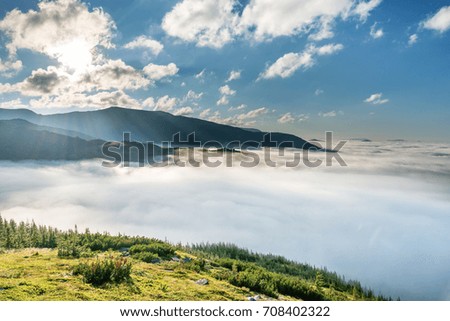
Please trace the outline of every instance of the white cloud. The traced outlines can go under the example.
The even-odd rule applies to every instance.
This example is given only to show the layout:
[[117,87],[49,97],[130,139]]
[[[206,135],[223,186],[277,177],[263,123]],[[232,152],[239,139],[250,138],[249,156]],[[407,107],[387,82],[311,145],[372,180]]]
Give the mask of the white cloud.
[[262,78],[267,79],[278,77],[285,78],[292,76],[297,70],[301,68],[305,70],[311,67],[315,64],[315,56],[330,55],[339,51],[343,49],[343,44],[330,44],[319,47],[312,45],[308,46],[303,52],[297,53],[288,53],[281,57],[276,62],[271,65],[260,75],[258,79]]
[[320,89],[316,89],[314,93],[316,97],[317,96],[322,95],[324,92],[324,90]]
[[418,35],[416,34],[412,34],[411,36],[410,34],[408,41],[408,45],[411,46],[415,44],[416,42],[417,44],[418,39]]
[[301,122],[306,121],[310,119],[310,116],[305,114],[299,114],[297,118],[299,122]]
[[237,2],[233,0],[182,0],[163,18],[162,27],[167,34],[185,41],[195,43],[199,46],[205,46],[219,48],[239,37],[256,41],[263,41],[282,36],[290,36],[304,34],[309,34],[310,39],[317,41],[333,37],[332,27],[337,19],[346,19],[350,16],[358,16],[362,21],[366,20],[372,10],[380,4],[381,0],[360,1],[354,0],[282,0],[278,1],[266,0],[251,0],[244,8],[241,15],[235,8]]
[[363,1],[357,4],[355,8],[352,10],[352,14],[358,15],[359,16],[361,21],[365,22],[369,16],[371,11],[381,4],[382,0],[370,0],[366,2],[364,1]]
[[337,115],[336,111],[333,110],[333,111],[322,113],[324,112],[320,112],[317,114],[321,117],[326,117],[324,118],[331,117],[336,117]]
[[231,41],[236,23],[236,17],[232,12],[234,4],[234,0],[184,0],[176,4],[173,8],[163,19],[162,26],[163,30],[170,36],[177,37],[185,41],[196,42],[199,47],[207,46],[218,48]]
[[309,35],[308,39],[312,40],[313,41],[319,41],[332,38],[334,36],[334,32],[332,30],[333,24],[334,21],[332,17],[328,16],[324,16],[319,19],[318,27],[317,28],[318,30],[314,33]]
[[158,65],[150,63],[151,64],[149,64],[143,68],[144,73],[151,79],[157,81],[155,80],[160,80],[163,78],[176,75],[178,73],[179,69],[174,63],[170,63],[167,65]]
[[210,108],[203,110],[199,115],[199,117],[203,119],[208,117],[210,115],[211,111],[211,109]]
[[1,58],[0,61],[0,75],[7,77],[11,77],[23,68],[22,60],[18,60],[13,57],[12,57],[4,62]]
[[269,110],[265,107],[261,107],[242,114],[239,114],[235,116],[238,121],[242,121],[243,122],[250,119],[253,119],[268,113]]
[[151,38],[141,35],[130,42],[124,45],[124,48],[129,49],[142,48],[146,48],[150,50],[150,52],[156,56],[163,50],[164,46],[159,42]]
[[261,107],[244,113],[236,114],[232,116],[226,117],[222,117],[219,111],[212,113],[211,109],[206,109],[201,113],[201,117],[207,120],[223,124],[231,125],[236,126],[249,126],[253,125],[257,122],[257,118],[258,118],[268,113],[270,111],[265,107]]
[[228,79],[225,81],[228,82],[239,79],[241,76],[241,71],[239,70],[232,70],[229,75]]
[[228,85],[225,85],[219,88],[219,92],[223,95],[227,95],[231,96],[236,94],[236,91],[231,89]]
[[170,97],[167,95],[164,96],[159,98],[155,105],[154,110],[162,111],[166,111],[166,112],[170,111],[177,105],[178,101],[178,99],[174,97]]
[[18,49],[25,49],[44,54],[55,59],[67,68],[80,70],[89,66],[95,59],[96,52],[95,48],[99,47],[110,48],[114,46],[111,42],[112,32],[115,28],[115,24],[109,15],[99,8],[94,8],[91,12],[86,5],[76,0],[58,0],[56,1],[42,1],[37,3],[38,11],[30,10],[25,13],[15,9],[6,14],[5,18],[0,21],[0,29],[8,36],[9,40],[6,45],[10,55],[14,56]]
[[264,0],[252,0],[246,8],[244,9],[240,23],[242,27],[249,28],[254,28],[253,36],[255,40],[260,41],[281,36],[290,36],[309,32],[316,27],[320,30],[325,30],[326,37],[316,37],[320,39],[328,38],[330,32],[329,27],[332,20],[341,16],[349,10],[353,1],[345,0],[326,1],[308,0],[301,1],[293,0],[276,1]]
[[233,111],[236,111],[245,109],[247,106],[244,104],[243,104],[233,107],[231,107],[227,110],[231,112]]
[[383,29],[381,28],[376,28],[377,23],[375,23],[375,24],[371,26],[370,31],[370,36],[374,39],[378,39],[383,37],[384,35]]
[[288,112],[289,113],[283,114],[280,118],[279,117],[277,121],[282,124],[289,123],[291,123],[295,121],[295,119],[292,115],[292,114]]
[[153,97],[149,97],[142,102],[142,106],[145,108],[154,108],[155,106],[155,101]]
[[0,104],[0,108],[7,108],[11,109],[18,108],[27,108],[28,106],[24,104],[20,98],[18,98],[13,100],[1,102]]
[[424,28],[437,31],[442,33],[450,29],[450,6],[446,6],[441,8],[438,12],[428,19],[422,22],[421,24]]
[[111,92],[107,91],[103,91],[92,95],[81,93],[62,94],[57,96],[43,96],[38,99],[31,99],[29,103],[32,108],[40,109],[43,108],[65,108],[69,107],[88,108],[106,108],[112,106],[118,106],[138,109],[142,109],[141,103],[120,90]]
[[221,105],[228,105],[229,103],[228,97],[225,95],[221,97],[216,103],[218,106]]
[[173,114],[177,116],[182,116],[191,115],[193,113],[193,109],[191,107],[187,106],[186,107],[182,107],[174,111]]
[[[128,65],[120,59],[116,60],[106,60],[103,64],[90,67],[87,72],[80,77],[80,80],[77,81],[80,91],[107,90],[116,88],[122,90],[127,89],[131,89],[133,90],[147,87],[148,85],[152,83],[149,79],[145,78],[141,72]],[[159,79],[154,79],[150,77],[152,81]]]
[[190,90],[189,90],[184,99],[187,100],[198,100],[202,98],[204,94],[203,92],[199,93],[194,92],[196,91]]
[[364,102],[373,104],[374,105],[379,105],[384,104],[389,102],[389,99],[382,99],[383,94],[381,93],[375,93],[377,94],[372,94],[371,96],[364,100]]
[[194,76],[196,79],[200,79],[201,80],[205,77],[206,69],[202,69],[199,73]]
[[0,84],[0,88],[5,92],[19,92],[23,95],[30,96],[53,95],[62,95],[72,93],[76,93],[110,90],[122,90],[129,89],[133,90],[147,87],[152,81],[146,78],[141,72],[126,64],[120,60],[104,60],[101,64],[95,65],[91,65],[86,71],[75,76],[67,72],[65,68],[59,68],[55,66],[50,66],[45,69],[40,68],[36,70],[32,71],[31,75],[22,81],[14,84]]
[[231,89],[228,85],[225,85],[221,87],[220,86],[219,91],[222,95],[222,97],[215,103],[218,105],[225,105],[229,104],[229,100],[228,97],[236,94],[236,91]]

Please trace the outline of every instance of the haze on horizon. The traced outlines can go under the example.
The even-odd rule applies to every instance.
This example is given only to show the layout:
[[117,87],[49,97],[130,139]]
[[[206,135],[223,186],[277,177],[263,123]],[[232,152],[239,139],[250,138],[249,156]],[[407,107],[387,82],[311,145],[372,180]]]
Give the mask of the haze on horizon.
[[450,68],[450,7],[448,1],[316,0],[287,0],[272,2],[257,0],[184,0],[130,1],[126,4],[108,1],[93,0],[88,3],[80,0],[32,1],[3,1],[0,6],[0,108],[29,108],[40,113],[49,113],[104,108],[112,106],[163,111],[238,126],[293,133],[303,138],[322,138],[325,131],[333,131],[338,138],[360,137],[378,140],[401,138],[411,140],[447,142],[450,135],[450,80],[448,76]]

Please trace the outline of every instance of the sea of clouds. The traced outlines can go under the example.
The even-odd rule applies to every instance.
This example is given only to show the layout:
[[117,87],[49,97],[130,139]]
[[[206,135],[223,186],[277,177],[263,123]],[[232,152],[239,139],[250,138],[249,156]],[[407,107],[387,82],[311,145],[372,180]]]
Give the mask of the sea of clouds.
[[[209,242],[231,242],[256,251],[283,255],[291,259],[336,271],[350,279],[356,279],[380,293],[409,300],[450,300],[450,253],[448,249],[450,240],[450,145],[400,141],[384,142],[349,141],[342,150],[341,156],[347,164],[346,168],[338,166],[310,168],[300,165],[295,168],[259,166],[252,168],[233,167],[201,168],[171,166],[159,168],[109,168],[101,167],[101,160],[76,162],[0,162],[0,213],[4,218],[20,220],[34,219],[37,223],[72,229],[76,223],[79,229],[89,228],[94,231],[145,235],[182,243]],[[287,151],[284,157],[277,157],[278,151],[272,151],[274,159],[283,160],[294,152]],[[324,154],[318,153],[312,157],[324,158]],[[235,158],[244,157],[236,153]]]

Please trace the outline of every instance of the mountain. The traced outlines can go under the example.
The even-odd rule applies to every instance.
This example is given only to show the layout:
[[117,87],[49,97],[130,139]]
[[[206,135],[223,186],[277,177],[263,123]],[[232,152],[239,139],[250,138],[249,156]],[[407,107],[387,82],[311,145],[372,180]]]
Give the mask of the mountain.
[[[106,109],[82,112],[76,112],[48,115],[40,115],[26,109],[15,110],[7,109],[0,109],[0,120],[9,120],[19,118],[40,126],[46,126],[67,131],[65,135],[70,136],[84,138],[89,137],[109,141],[122,141],[124,133],[130,133],[131,140],[143,142],[153,142],[159,145],[165,142],[172,142],[172,146],[195,146],[194,142],[186,140],[189,134],[195,133],[195,140],[202,145],[206,143],[217,146],[237,147],[241,145],[247,146],[278,147],[291,147],[316,150],[320,148],[294,135],[276,132],[271,134],[271,142],[264,139],[266,132],[250,129],[246,129],[183,116],[175,116],[169,113],[158,111],[146,111],[115,107],[111,107]],[[180,141],[173,142],[173,135],[180,133]],[[78,135],[86,135],[82,137]]]
[[0,160],[23,160],[27,159],[40,160],[78,160],[102,157],[101,150],[104,141],[100,140],[85,140],[81,138],[64,135],[62,130],[58,133],[49,131],[47,127],[42,127],[21,119],[16,119],[12,120],[0,120]]

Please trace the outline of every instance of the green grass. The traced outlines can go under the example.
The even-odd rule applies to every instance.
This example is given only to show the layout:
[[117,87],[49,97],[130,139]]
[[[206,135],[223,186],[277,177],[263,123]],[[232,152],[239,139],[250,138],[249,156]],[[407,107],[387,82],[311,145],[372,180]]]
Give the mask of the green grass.
[[[247,296],[256,295],[247,289],[233,286],[227,282],[214,279],[208,271],[200,273],[182,268],[182,263],[167,261],[157,264],[149,264],[130,258],[133,265],[130,282],[119,284],[108,284],[97,287],[83,282],[82,276],[72,276],[72,269],[81,262],[88,262],[96,258],[80,259],[66,259],[57,257],[57,250],[43,249],[25,249],[21,250],[10,250],[0,255],[0,301],[11,300],[17,301],[30,300],[48,301],[71,300],[121,300],[128,301],[155,300],[159,301],[170,300],[194,301],[199,300],[247,300]],[[205,286],[198,285],[194,282],[202,278],[208,279],[209,284]],[[101,252],[100,256],[109,254]],[[118,252],[112,254],[120,255]]]

